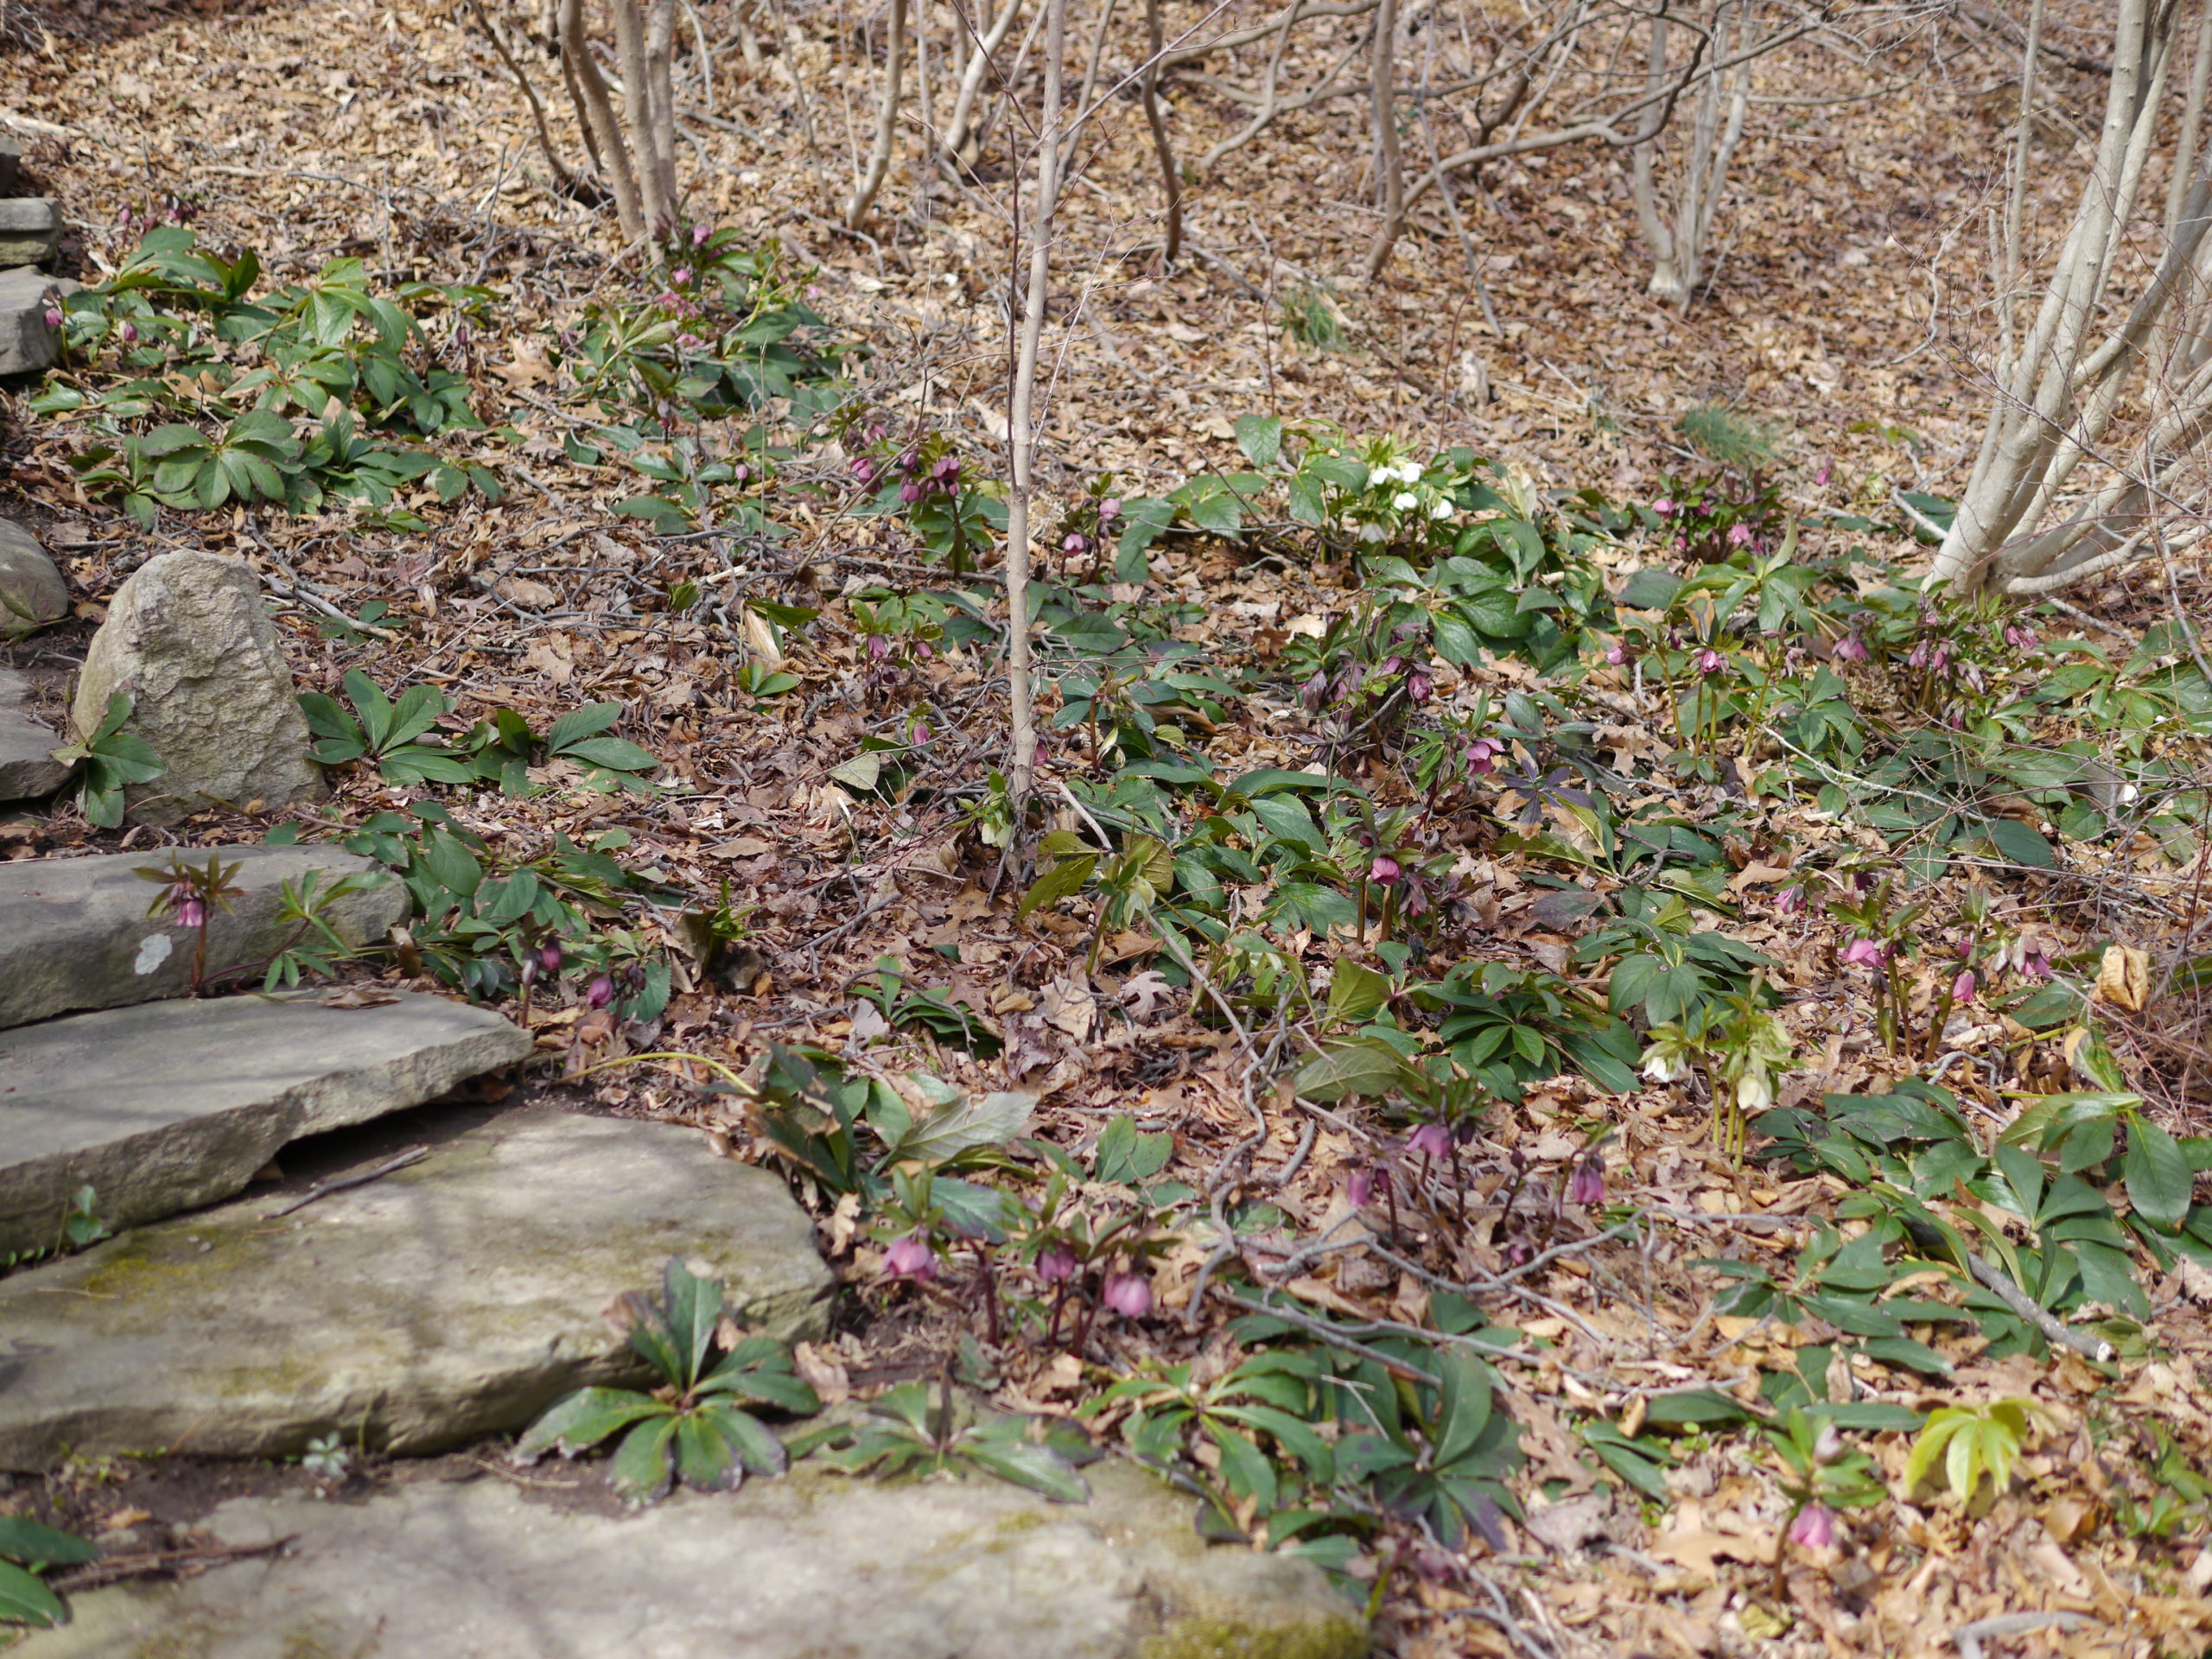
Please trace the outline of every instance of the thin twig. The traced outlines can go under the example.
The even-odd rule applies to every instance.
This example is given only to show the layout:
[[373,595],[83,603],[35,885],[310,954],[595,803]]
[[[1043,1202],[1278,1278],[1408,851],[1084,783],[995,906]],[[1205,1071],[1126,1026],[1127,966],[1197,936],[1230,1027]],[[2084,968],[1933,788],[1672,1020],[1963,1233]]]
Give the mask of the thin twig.
[[294,1201],[264,1214],[264,1219],[274,1219],[287,1216],[335,1192],[365,1185],[428,1158],[431,1149],[424,1145],[410,1148],[369,1171],[323,1182]]

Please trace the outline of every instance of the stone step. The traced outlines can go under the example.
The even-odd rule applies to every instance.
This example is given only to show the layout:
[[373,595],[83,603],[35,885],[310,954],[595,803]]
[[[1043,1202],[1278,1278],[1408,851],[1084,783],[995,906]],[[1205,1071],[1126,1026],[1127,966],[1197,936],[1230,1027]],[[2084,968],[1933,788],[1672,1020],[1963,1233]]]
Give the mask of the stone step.
[[671,1254],[724,1283],[746,1323],[785,1338],[821,1333],[833,1279],[814,1248],[812,1223],[775,1175],[716,1155],[702,1134],[680,1126],[532,1109],[513,1112],[447,1141],[421,1160],[276,1218],[279,1202],[264,1194],[156,1224],[0,1282],[0,1470],[51,1470],[66,1457],[176,1452],[255,1459],[296,1454],[320,1434],[412,1455],[524,1426],[571,1388],[637,1376],[637,1362],[603,1313],[620,1293],[654,1289]]
[[74,1596],[73,1625],[24,1641],[17,1659],[68,1659],[188,1650],[198,1659],[274,1659],[303,1654],[467,1655],[469,1659],[819,1659],[846,1655],[888,1659],[1357,1659],[1370,1649],[1360,1616],[1309,1560],[1203,1544],[1192,1529],[1190,1503],[1129,1464],[1093,1464],[1089,1503],[1056,1505],[994,1480],[900,1484],[849,1479],[802,1465],[779,1480],[749,1480],[734,1495],[684,1494],[636,1517],[581,1511],[491,1479],[413,1482],[350,1504],[301,1497],[232,1499],[212,1512],[206,1529],[231,1546],[293,1541],[282,1553],[224,1565],[177,1585],[118,1586]]
[[479,1073],[515,1063],[531,1051],[531,1038],[502,1016],[434,995],[404,993],[373,1007],[330,1007],[315,998],[241,997],[156,1003],[88,1014],[0,1033],[0,1254],[54,1245],[72,1193],[90,1184],[103,1222],[113,1229],[141,1224],[232,1196],[289,1141],[417,1106]]
[[[195,944],[193,931],[147,917],[160,887],[134,874],[140,868],[167,868],[171,856],[166,849],[145,852],[0,863],[0,1030],[74,1010],[110,1007],[178,996],[189,989]],[[256,969],[247,982],[258,983],[258,966],[292,943],[298,926],[280,924],[283,882],[322,871],[321,893],[348,874],[378,874],[380,867],[333,847],[308,845],[181,849],[177,855],[196,868],[215,857],[240,866],[232,881],[241,890],[226,911],[218,906],[208,925],[206,972],[211,976],[240,966]],[[341,937],[356,944],[375,942],[408,913],[404,886],[386,873],[378,886],[334,901],[324,912]]]

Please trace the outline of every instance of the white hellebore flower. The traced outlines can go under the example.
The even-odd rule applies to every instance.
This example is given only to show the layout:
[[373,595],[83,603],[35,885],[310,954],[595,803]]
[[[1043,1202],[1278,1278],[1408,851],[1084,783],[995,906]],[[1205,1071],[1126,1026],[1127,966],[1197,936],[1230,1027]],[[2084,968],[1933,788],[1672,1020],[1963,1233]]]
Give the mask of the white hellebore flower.
[[1408,459],[1400,464],[1399,476],[1402,481],[1410,484],[1418,483],[1421,479],[1424,469],[1419,462]]
[[1451,501],[1440,497],[1429,505],[1429,516],[1433,519],[1440,520],[1451,517],[1454,510]]
[[1400,493],[1394,497],[1392,505],[1396,511],[1408,512],[1416,509],[1420,505],[1418,496],[1410,491]]
[[1687,1054],[1677,1052],[1656,1052],[1648,1057],[1643,1067],[1643,1073],[1648,1080],[1656,1084],[1668,1084],[1681,1080],[1688,1075],[1690,1068]]
[[1388,540],[1389,533],[1386,527],[1376,524],[1368,524],[1361,526],[1358,533],[1361,540],[1372,544]]
[[1774,1103],[1774,1094],[1768,1075],[1762,1067],[1746,1072],[1737,1083],[1735,1092],[1738,1109],[1746,1115],[1765,1112]]

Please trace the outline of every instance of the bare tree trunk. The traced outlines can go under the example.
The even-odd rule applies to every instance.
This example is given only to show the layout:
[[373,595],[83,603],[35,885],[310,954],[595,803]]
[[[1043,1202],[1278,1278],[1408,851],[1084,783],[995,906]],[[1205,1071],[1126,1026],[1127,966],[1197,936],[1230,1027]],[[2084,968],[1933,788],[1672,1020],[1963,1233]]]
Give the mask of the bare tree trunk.
[[887,172],[894,149],[902,81],[907,0],[892,0],[887,22],[883,92],[868,168],[846,207],[844,219],[849,228],[857,229],[865,219]]
[[1402,230],[1405,209],[1405,183],[1395,112],[1395,73],[1398,13],[1397,0],[1381,0],[1376,13],[1370,70],[1370,105],[1373,130],[1373,155],[1382,223],[1366,263],[1365,277],[1370,283],[1380,274]]
[[[1704,277],[1705,252],[1725,189],[1729,163],[1740,140],[1749,105],[1751,59],[1757,54],[1760,35],[1751,6],[1742,0],[1719,0],[1707,25],[1707,46],[1716,67],[1702,82],[1683,160],[1670,224],[1662,210],[1656,177],[1659,133],[1656,127],[1632,149],[1632,193],[1641,232],[1654,265],[1647,292],[1686,312]],[[1662,10],[1650,20],[1646,94],[1661,94],[1669,82],[1669,22]],[[1732,31],[1737,36],[1737,50],[1729,50]]]
[[943,148],[948,156],[958,156],[969,137],[974,109],[984,77],[993,65],[994,56],[1021,10],[1021,0],[1003,0],[1002,8],[981,41],[975,44],[966,64],[956,104],[944,135]]
[[1181,184],[1178,168],[1158,96],[1160,62],[1163,47],[1163,27],[1160,0],[1146,0],[1148,52],[1141,79],[1142,103],[1163,175],[1166,223],[1164,259],[1172,267],[1179,255],[1182,236]]
[[674,232],[677,218],[677,183],[674,159],[674,143],[677,131],[673,75],[675,0],[652,0],[646,30],[646,78],[641,99],[626,98],[626,108],[642,112],[644,132],[632,131],[649,157],[652,184],[647,215],[655,236],[666,238]]
[[1037,739],[1033,709],[1027,590],[1031,566],[1030,529],[1035,440],[1033,403],[1039,346],[1047,301],[1051,249],[1058,188],[1066,0],[1045,0],[1046,30],[1042,118],[1036,150],[1036,188],[1030,226],[1027,289],[1021,298],[1008,405],[1010,462],[1006,572],[1008,607],[1008,675],[1012,750],[1007,772],[1010,792],[1018,807],[1034,791]]

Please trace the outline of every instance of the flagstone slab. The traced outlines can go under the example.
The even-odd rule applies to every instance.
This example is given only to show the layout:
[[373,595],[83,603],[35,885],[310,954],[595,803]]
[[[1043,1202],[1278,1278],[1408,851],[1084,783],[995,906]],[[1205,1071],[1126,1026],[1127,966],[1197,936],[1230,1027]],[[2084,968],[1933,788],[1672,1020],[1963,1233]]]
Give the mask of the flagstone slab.
[[531,1051],[530,1037],[500,1015],[434,995],[408,993],[372,1006],[328,1007],[319,996],[180,1000],[84,1014],[0,1033],[0,1253],[54,1245],[72,1193],[92,1185],[101,1219],[112,1230],[152,1221],[232,1197],[289,1141],[419,1105],[487,1071],[516,1063]]
[[0,1281],[0,1469],[38,1471],[75,1456],[177,1452],[253,1458],[293,1456],[321,1434],[412,1455],[526,1425],[557,1396],[580,1385],[639,1377],[639,1363],[604,1312],[621,1292],[653,1290],[671,1255],[721,1281],[747,1325],[785,1337],[820,1335],[833,1280],[815,1249],[812,1222],[774,1174],[721,1157],[696,1128],[534,1109],[509,1114],[443,1143],[420,1161],[277,1218],[266,1195],[161,1223]]
[[[196,943],[192,931],[147,915],[161,887],[135,874],[140,868],[168,868],[173,856],[168,849],[0,863],[0,1029],[57,1014],[176,997],[189,990]],[[205,972],[211,977],[236,968],[249,969],[248,982],[258,982],[260,965],[293,943],[301,928],[281,921],[284,883],[321,873],[316,891],[327,893],[346,875],[382,876],[377,885],[329,902],[323,913],[341,937],[355,946],[379,939],[408,912],[404,886],[371,861],[330,846],[304,845],[181,849],[174,855],[200,869],[213,857],[239,867],[232,880],[241,891],[209,918]]]
[[799,1467],[779,1481],[750,1481],[734,1495],[683,1495],[636,1516],[575,1512],[495,1480],[412,1483],[354,1504],[296,1497],[232,1500],[213,1512],[207,1528],[226,1545],[293,1539],[282,1554],[225,1565],[176,1586],[120,1587],[76,1596],[73,1626],[34,1636],[16,1651],[23,1659],[283,1658],[323,1654],[385,1659],[437,1654],[467,1659],[1357,1659],[1369,1650],[1361,1619],[1310,1561],[1202,1543],[1192,1526],[1190,1503],[1126,1463],[1092,1465],[1090,1503],[1055,1505],[996,1481],[886,1484]]

